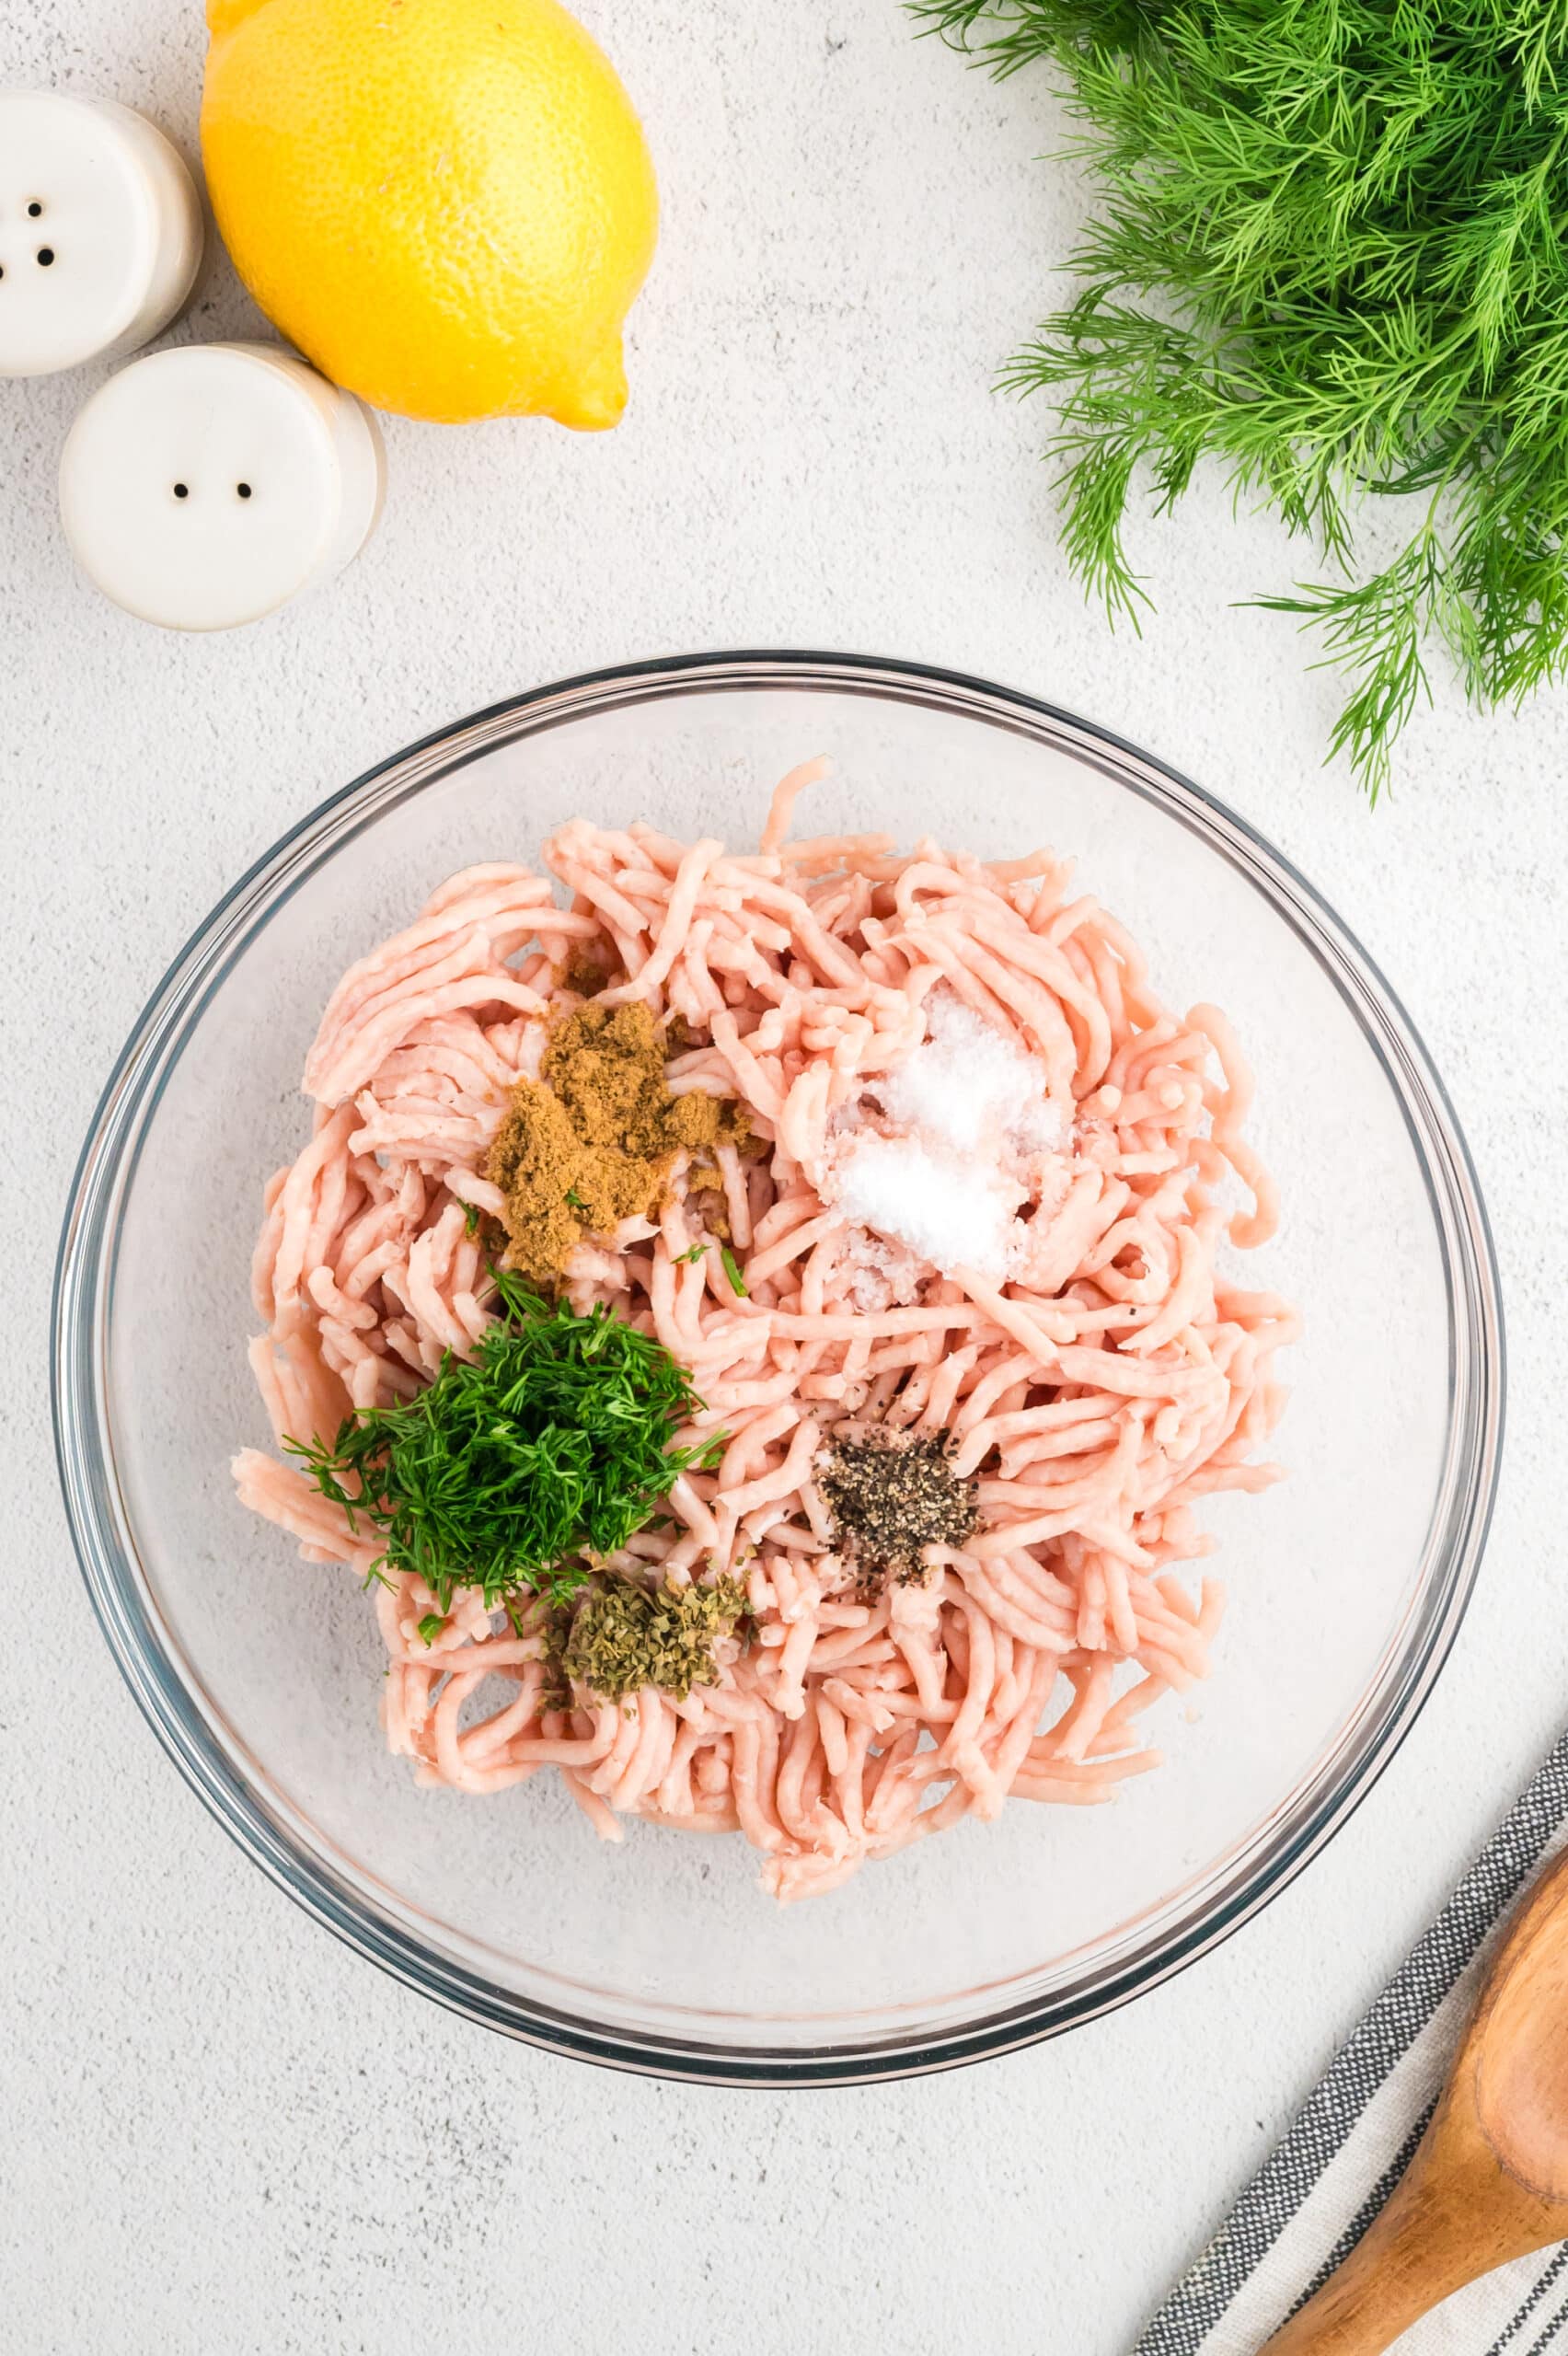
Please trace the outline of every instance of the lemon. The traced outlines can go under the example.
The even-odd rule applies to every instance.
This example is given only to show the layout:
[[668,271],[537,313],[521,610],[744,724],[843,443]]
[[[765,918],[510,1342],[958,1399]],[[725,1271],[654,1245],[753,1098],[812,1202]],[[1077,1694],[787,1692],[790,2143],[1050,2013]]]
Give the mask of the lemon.
[[266,315],[328,377],[381,410],[449,422],[511,413],[542,413],[580,430],[614,426],[627,399],[620,328],[652,259],[658,195],[640,124],[609,61],[558,0],[207,0],[211,40],[202,115],[202,155],[217,224],[241,277]]

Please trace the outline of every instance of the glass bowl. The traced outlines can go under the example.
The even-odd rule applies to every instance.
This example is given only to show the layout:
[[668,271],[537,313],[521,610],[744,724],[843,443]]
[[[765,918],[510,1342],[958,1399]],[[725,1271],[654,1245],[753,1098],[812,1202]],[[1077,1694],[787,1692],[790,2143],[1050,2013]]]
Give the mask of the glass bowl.
[[[138,1022],[99,1105],[76,1177],[60,1250],[53,1341],[58,1456],[77,1550],[104,1634],[135,1697],[183,1774],[245,1851],[302,1905],[368,1958],[472,2018],[580,2058],[674,2077],[781,2085],[877,2079],[949,2066],[1046,2037],[1125,2001],[1203,1954],[1265,1902],[1343,1822],[1408,1728],[1452,1643],[1476,1571],[1498,1469],[1504,1366],[1496,1275],[1477,1183],[1450,1107],[1405,1014],[1356,942],[1283,858],[1205,793],[1106,732],[1020,694],[894,662],[790,653],[717,655],[611,671],[532,693],[436,734],[337,794],[271,850],[199,928]],[[1283,1231],[1248,1267],[1305,1309],[1305,1337],[1282,1363],[1294,1392],[1276,1445],[1293,1477],[1264,1496],[1212,1502],[1230,1607],[1197,1708],[1171,1696],[1152,1715],[1166,1762],[1103,1808],[1055,1809],[1022,1802],[870,1867],[836,1893],[780,1911],[755,1887],[756,1856],[737,1838],[709,1842],[633,1822],[622,1847],[600,1845],[562,1791],[542,1777],[488,1800],[420,1789],[383,1749],[375,1711],[383,1656],[371,1606],[346,1574],[300,1565],[290,1542],[238,1507],[228,1459],[268,1433],[247,1363],[248,1271],[264,1180],[309,1132],[297,1077],[322,1004],[345,965],[406,920],[446,873],[471,861],[526,857],[571,813],[753,840],[776,777],[821,751],[836,770],[813,793],[806,830],[883,828],[1005,855],[1052,843],[1141,940],[1168,1002],[1216,999],[1237,1022],[1259,1079],[1251,1132],[1283,1183]]]

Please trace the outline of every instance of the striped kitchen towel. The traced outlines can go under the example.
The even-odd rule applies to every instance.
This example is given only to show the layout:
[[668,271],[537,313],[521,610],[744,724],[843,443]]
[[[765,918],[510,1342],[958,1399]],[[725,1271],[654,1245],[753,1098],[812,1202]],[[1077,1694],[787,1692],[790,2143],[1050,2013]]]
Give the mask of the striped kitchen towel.
[[[1134,2356],[1251,2356],[1354,2246],[1388,2198],[1421,2138],[1501,1926],[1528,1881],[1568,1842],[1568,1741],[1566,1735],[1554,1749],[1436,1918],[1338,2055],[1283,2141],[1242,2194],[1222,2228],[1144,2331]],[[1561,2356],[1568,2356],[1568,2243],[1510,2264],[1455,2295],[1401,2338],[1399,2356],[1539,2356],[1562,2334]]]

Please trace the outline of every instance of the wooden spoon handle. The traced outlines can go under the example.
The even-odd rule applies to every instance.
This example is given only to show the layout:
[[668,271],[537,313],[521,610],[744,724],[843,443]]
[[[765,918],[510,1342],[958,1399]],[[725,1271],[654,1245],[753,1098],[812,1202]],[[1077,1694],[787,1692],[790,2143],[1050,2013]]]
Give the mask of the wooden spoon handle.
[[1415,2320],[1463,2285],[1544,2242],[1541,2226],[1500,2219],[1495,2212],[1449,2199],[1446,2189],[1406,2177],[1362,2239],[1324,2286],[1268,2341],[1261,2356],[1381,2356]]
[[1477,2009],[1466,2028],[1435,2114],[1403,2178],[1360,2243],[1315,2296],[1268,2342],[1262,2356],[1380,2356],[1412,2324],[1457,2289],[1509,2261],[1568,2237],[1568,1856],[1551,1866],[1513,1918],[1495,1956]]

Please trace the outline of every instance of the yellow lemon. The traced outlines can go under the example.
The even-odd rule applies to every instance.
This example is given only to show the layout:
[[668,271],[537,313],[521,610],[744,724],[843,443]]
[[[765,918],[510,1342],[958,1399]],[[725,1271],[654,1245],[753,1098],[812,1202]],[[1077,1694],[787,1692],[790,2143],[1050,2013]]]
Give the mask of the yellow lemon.
[[204,162],[217,224],[239,273],[267,317],[329,378],[378,408],[429,420],[463,421],[509,413],[542,413],[582,430],[613,426],[628,397],[619,330],[653,256],[658,192],[640,122],[609,61],[558,0],[207,0],[211,41],[201,120]]

